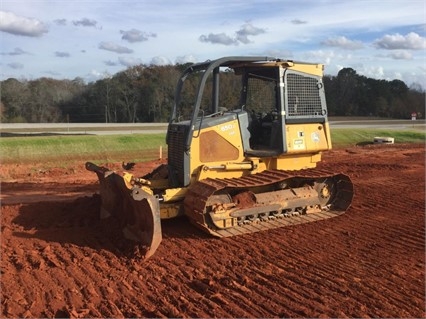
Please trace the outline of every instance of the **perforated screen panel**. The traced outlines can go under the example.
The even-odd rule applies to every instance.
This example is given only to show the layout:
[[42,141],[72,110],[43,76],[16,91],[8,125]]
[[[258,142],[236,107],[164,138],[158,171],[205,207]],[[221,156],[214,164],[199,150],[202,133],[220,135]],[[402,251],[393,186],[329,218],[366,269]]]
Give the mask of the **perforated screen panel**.
[[266,113],[276,109],[276,96],[275,92],[276,82],[266,79],[261,79],[253,77],[249,77],[247,85],[247,90],[246,109],[256,113]]
[[[180,185],[185,185],[184,157],[186,132],[187,128],[182,125],[175,125],[168,130],[168,165],[172,167],[172,170],[174,174],[174,177]],[[170,124],[171,126],[174,124]]]
[[287,76],[287,94],[288,102],[287,106],[288,108],[286,113],[288,117],[310,116],[321,116],[323,113],[323,108],[321,102],[320,89],[323,85],[315,78],[314,78],[292,73],[288,73]]

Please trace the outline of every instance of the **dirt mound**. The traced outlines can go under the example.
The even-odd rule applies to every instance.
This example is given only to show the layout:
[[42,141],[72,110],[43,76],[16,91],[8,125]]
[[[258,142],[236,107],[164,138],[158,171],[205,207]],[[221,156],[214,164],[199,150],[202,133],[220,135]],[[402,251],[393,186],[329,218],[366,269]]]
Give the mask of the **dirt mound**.
[[[138,247],[121,238],[113,221],[101,221],[98,216],[100,202],[95,175],[85,171],[83,162],[70,167],[43,169],[33,165],[4,165],[0,166],[1,186],[1,317],[307,317],[425,317],[425,145],[389,145],[372,145],[335,150],[325,154],[321,167],[348,174],[354,182],[355,196],[351,207],[346,214],[332,219],[231,238],[219,239],[213,238],[191,226],[185,218],[163,221],[163,241],[156,254],[144,262]],[[158,162],[136,166],[142,176]]]

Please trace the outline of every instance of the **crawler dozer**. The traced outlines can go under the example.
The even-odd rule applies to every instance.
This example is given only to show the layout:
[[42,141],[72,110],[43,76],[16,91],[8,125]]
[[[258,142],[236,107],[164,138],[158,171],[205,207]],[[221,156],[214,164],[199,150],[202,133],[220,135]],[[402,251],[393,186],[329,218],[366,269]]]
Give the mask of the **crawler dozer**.
[[146,258],[153,255],[162,240],[161,220],[186,215],[191,223],[214,236],[228,237],[321,220],[337,216],[345,212],[351,204],[353,193],[353,186],[349,177],[343,174],[319,169],[315,166],[321,159],[321,152],[332,149],[323,81],[323,65],[266,57],[236,57],[223,58],[191,65],[184,70],[177,84],[174,103],[167,132],[168,157],[167,164],[161,165],[145,176],[135,176],[129,172],[115,172],[88,162],[85,168],[96,173],[100,182],[101,208],[101,217],[117,216],[121,223],[124,236],[146,246]]

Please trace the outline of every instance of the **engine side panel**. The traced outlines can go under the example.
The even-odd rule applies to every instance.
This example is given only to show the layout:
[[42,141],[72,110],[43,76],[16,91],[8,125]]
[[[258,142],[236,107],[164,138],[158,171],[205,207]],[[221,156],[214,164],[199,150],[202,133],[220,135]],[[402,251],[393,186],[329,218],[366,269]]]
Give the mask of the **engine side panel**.
[[319,123],[303,124],[289,124],[285,126],[286,131],[286,135],[287,153],[303,153],[325,151],[331,149],[331,142],[329,136],[329,127],[328,122],[323,124]]

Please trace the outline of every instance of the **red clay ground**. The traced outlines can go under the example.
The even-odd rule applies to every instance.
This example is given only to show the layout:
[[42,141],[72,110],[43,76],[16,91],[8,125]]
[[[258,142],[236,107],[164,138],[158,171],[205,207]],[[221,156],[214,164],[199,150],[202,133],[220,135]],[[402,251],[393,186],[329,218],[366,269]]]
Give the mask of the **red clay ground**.
[[[197,230],[184,219],[163,222],[163,241],[155,255],[147,261],[142,261],[137,250],[107,232],[109,226],[98,220],[99,196],[93,196],[98,186],[95,174],[85,171],[83,163],[77,163],[73,168],[39,169],[43,164],[1,166],[1,317],[322,317],[425,317],[425,145],[370,145],[334,150],[324,155],[323,167],[350,175],[354,183],[355,195],[351,208],[344,215],[328,220],[225,239],[215,239]],[[143,165],[145,171],[150,165]]]

